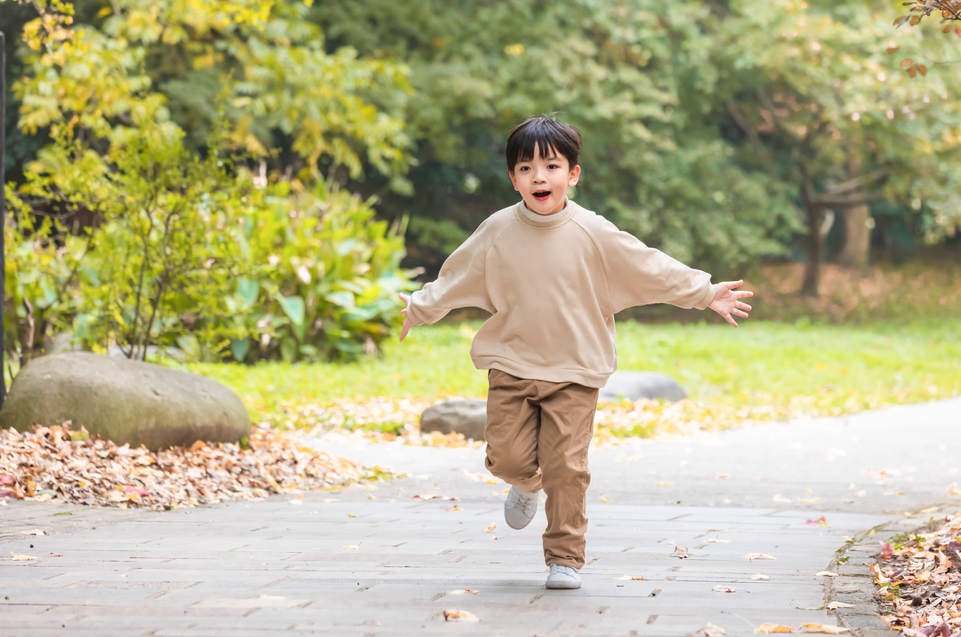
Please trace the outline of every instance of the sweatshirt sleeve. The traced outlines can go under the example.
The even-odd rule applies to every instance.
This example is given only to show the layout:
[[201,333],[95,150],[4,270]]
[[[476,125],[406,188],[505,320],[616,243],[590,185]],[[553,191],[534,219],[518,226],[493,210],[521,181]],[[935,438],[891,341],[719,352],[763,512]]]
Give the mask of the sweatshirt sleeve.
[[631,234],[618,230],[614,224],[599,215],[595,239],[605,266],[611,302],[614,314],[632,306],[660,303],[667,303],[684,308],[705,309],[714,298],[715,288],[708,273],[689,267],[660,251],[649,247]]
[[491,246],[490,233],[486,231],[489,223],[485,220],[466,241],[449,256],[442,266],[437,279],[424,285],[422,289],[412,293],[408,305],[407,316],[415,325],[432,324],[440,320],[452,309],[464,307],[477,307],[493,313],[494,309],[488,293],[486,278],[486,257]]

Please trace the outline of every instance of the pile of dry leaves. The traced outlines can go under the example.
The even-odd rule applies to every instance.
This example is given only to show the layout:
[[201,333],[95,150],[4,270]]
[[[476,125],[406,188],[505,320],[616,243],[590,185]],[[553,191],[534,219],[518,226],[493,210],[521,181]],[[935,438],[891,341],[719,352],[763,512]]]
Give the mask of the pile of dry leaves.
[[[466,440],[463,435],[455,433],[445,435],[420,430],[420,416],[433,402],[425,398],[372,398],[364,402],[341,400],[325,404],[311,403],[289,404],[265,423],[285,430],[302,432],[306,435],[342,438],[342,441],[390,442],[400,439],[408,445],[443,447],[482,446],[482,442]],[[672,403],[655,400],[639,400],[616,403],[599,403],[595,417],[596,431],[591,446],[602,447],[621,445],[625,438],[667,435],[684,435],[699,431],[713,431],[770,422],[785,419],[794,414],[768,406],[740,407],[699,403],[689,400]]]
[[892,628],[899,630],[907,637],[961,637],[961,544],[958,537],[961,526],[961,511],[932,523],[916,532],[897,536],[893,542],[884,542],[877,563],[870,566],[881,589],[876,593],[879,602],[882,619]]
[[175,447],[156,453],[87,436],[86,431],[74,432],[62,427],[38,427],[34,433],[20,433],[13,429],[0,430],[0,503],[6,498],[127,507],[140,507],[158,510],[241,499],[254,500],[272,494],[304,490],[339,488],[353,483],[375,481],[393,477],[389,470],[378,467],[366,468],[347,460],[318,452],[267,427],[253,427],[248,445],[197,442],[189,448]]

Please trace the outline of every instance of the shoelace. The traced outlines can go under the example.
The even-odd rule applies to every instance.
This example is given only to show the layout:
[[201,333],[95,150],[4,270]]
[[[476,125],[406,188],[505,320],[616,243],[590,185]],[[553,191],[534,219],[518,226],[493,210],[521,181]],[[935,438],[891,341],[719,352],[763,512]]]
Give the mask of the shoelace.
[[537,498],[536,494],[531,497],[524,496],[520,494],[517,494],[519,502],[524,511],[528,515],[533,515],[535,507],[536,509]]

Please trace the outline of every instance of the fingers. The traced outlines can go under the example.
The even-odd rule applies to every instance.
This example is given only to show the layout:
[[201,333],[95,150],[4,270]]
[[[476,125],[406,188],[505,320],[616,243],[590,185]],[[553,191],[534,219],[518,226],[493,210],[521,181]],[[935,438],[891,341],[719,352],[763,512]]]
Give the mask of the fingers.
[[736,303],[735,301],[735,308],[748,311],[753,310],[751,306],[745,303],[737,301]]
[[732,295],[733,294],[735,298],[740,298],[751,297],[754,295],[753,292],[749,291],[732,291]]
[[733,326],[738,327],[737,323],[736,322],[729,313],[722,316]]
[[408,333],[410,329],[411,326],[405,320],[400,337],[400,341],[402,342]]
[[738,287],[743,284],[743,280],[737,280],[739,281],[723,282],[719,284],[723,286],[730,290]]
[[745,312],[735,309],[736,310],[732,310],[730,314],[743,318],[748,318],[748,314]]

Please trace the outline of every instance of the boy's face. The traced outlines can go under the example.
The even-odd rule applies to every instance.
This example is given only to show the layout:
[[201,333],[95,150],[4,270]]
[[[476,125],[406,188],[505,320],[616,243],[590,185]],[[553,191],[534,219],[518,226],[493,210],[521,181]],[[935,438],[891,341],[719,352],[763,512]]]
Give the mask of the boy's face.
[[579,180],[580,167],[576,166],[571,169],[567,158],[547,147],[547,156],[543,156],[539,143],[535,147],[534,157],[530,161],[517,163],[510,175],[515,188],[521,194],[528,209],[538,214],[549,215],[563,210],[567,202],[567,188],[575,186]]

